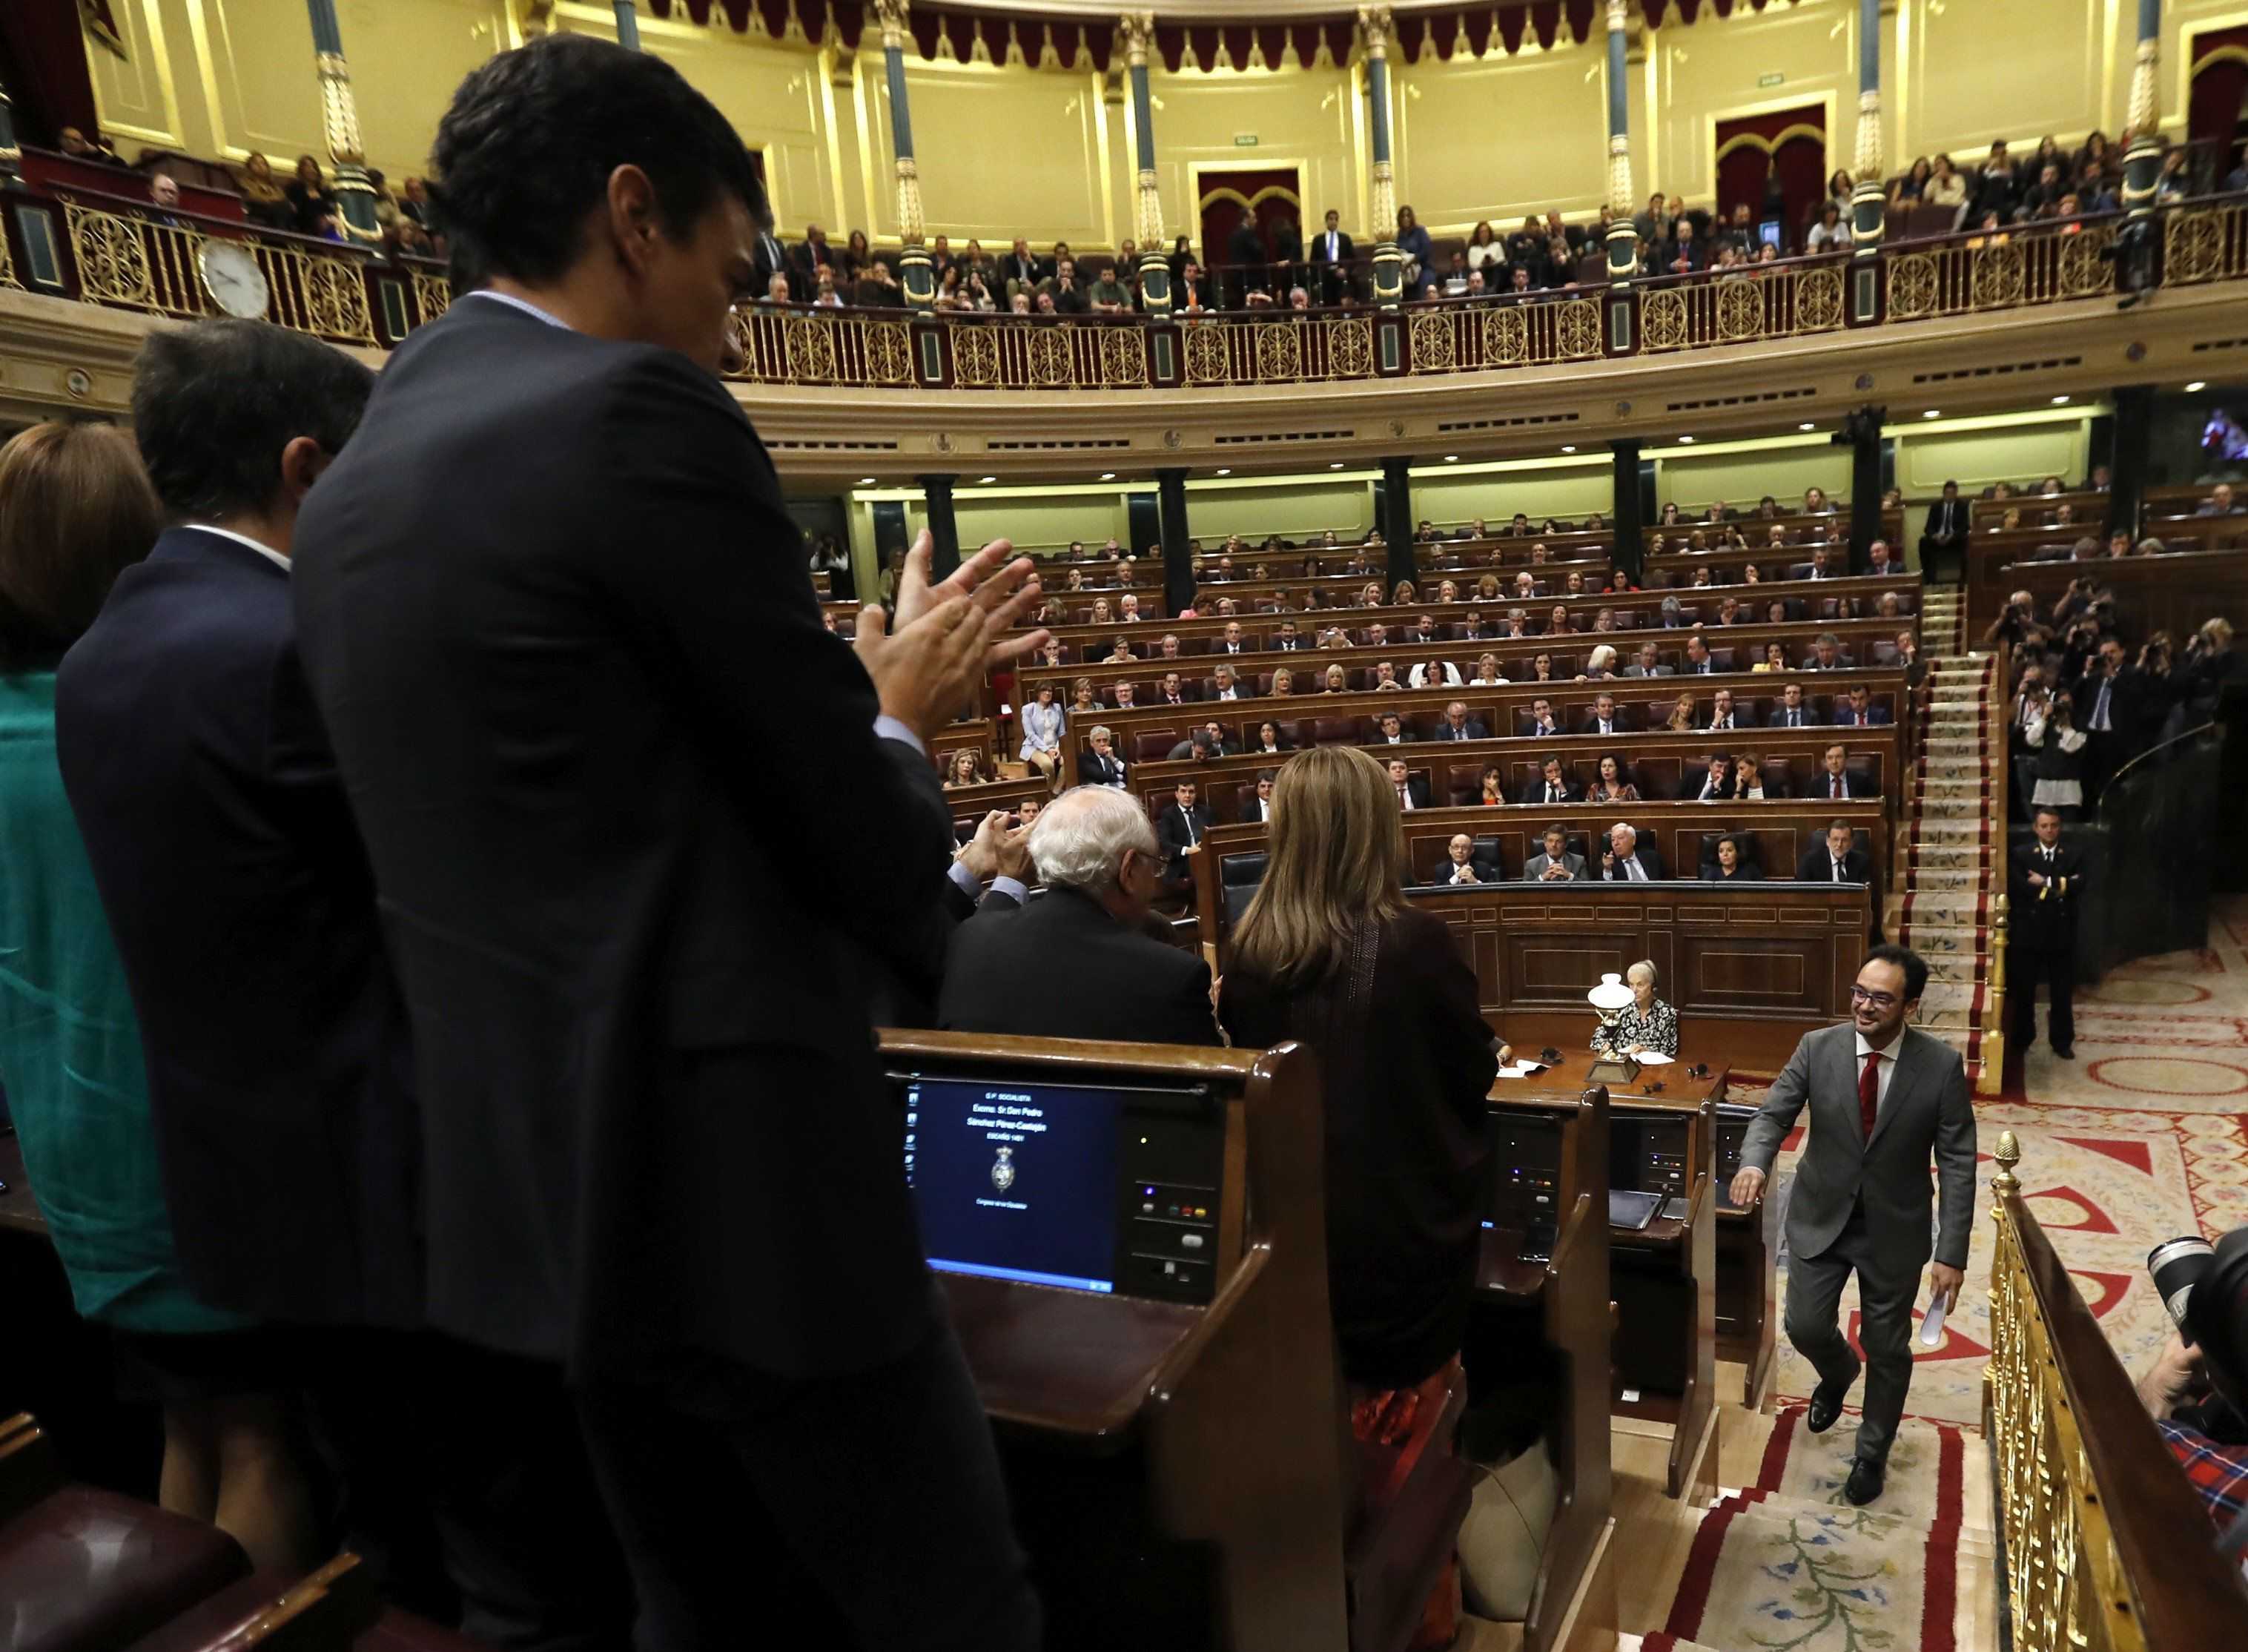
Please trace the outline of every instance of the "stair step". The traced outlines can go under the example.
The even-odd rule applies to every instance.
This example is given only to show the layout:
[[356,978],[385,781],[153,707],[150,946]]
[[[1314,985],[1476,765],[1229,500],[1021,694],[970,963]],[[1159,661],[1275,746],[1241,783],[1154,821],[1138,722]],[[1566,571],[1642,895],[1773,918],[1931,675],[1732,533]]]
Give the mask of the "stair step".
[[1911,895],[1924,903],[1926,898],[1938,895],[1954,895],[1982,892],[1988,883],[1987,872],[1977,860],[1963,866],[1930,866],[1924,860],[1914,876]]

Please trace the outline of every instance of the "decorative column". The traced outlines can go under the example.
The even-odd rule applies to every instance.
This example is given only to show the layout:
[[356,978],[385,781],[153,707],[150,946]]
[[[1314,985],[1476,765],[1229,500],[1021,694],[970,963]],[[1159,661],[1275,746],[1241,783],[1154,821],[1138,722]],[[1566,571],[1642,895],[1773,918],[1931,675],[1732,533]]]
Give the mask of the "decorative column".
[[932,539],[931,581],[942,581],[957,570],[961,559],[953,490],[956,476],[952,474],[928,474],[917,477],[923,490],[927,524]]
[[936,282],[931,261],[924,248],[924,223],[911,132],[905,72],[905,51],[909,0],[874,0],[881,27],[894,153],[899,225],[903,249],[901,258],[901,282],[910,306],[925,312],[932,309]]
[[1119,24],[1125,47],[1135,133],[1136,192],[1135,233],[1139,247],[1140,290],[1144,311],[1151,316],[1168,316],[1171,310],[1170,272],[1165,252],[1166,237],[1155,168],[1148,61],[1155,23],[1153,12],[1124,13]]
[[641,45],[634,0],[614,0],[613,5],[619,44],[630,50],[640,51]]
[[1374,301],[1384,308],[1397,308],[1402,302],[1402,259],[1396,243],[1396,207],[1388,113],[1387,45],[1392,30],[1392,14],[1388,5],[1360,6],[1358,18],[1366,65],[1370,114],[1369,132],[1372,152],[1371,182],[1372,284]]
[[1643,521],[1641,478],[1641,445],[1637,438],[1611,439],[1612,469],[1612,501],[1610,516],[1614,535],[1611,563],[1637,587],[1644,587],[1643,546]]
[[1393,456],[1381,460],[1382,477],[1379,524],[1386,540],[1387,585],[1392,591],[1400,581],[1418,579],[1415,529],[1409,477],[1410,458]]
[[1626,0],[1607,0],[1607,90],[1608,97],[1609,206],[1614,215],[1607,233],[1607,266],[1612,284],[1621,285],[1637,275],[1639,266],[1628,121]]
[[[1852,457],[1851,502],[1848,558],[1851,572],[1862,575],[1869,570],[1869,546],[1874,538],[1882,537],[1881,499],[1883,491],[1882,433],[1886,408],[1867,404],[1846,417],[1842,429],[1849,440]],[[1902,546],[1891,547],[1901,561]]]
[[1166,615],[1175,616],[1192,605],[1196,592],[1191,568],[1190,531],[1186,486],[1188,473],[1184,468],[1159,468],[1154,472],[1158,486],[1159,534],[1163,562]]
[[[13,182],[20,176],[20,151],[13,125],[12,104],[4,84],[0,84],[0,185]],[[4,243],[4,235],[0,235],[0,271],[4,271],[8,262]]]
[[325,133],[333,174],[333,184],[347,235],[369,243],[380,239],[374,189],[367,177],[353,95],[333,0],[307,0],[321,92]]
[[1859,0],[1859,76],[1861,86],[1854,169],[1857,181],[1851,198],[1853,247],[1855,257],[1870,259],[1878,256],[1885,224],[1886,197],[1882,183],[1883,157],[1881,121],[1880,62],[1881,31],[1881,0]]
[[2151,385],[2117,387],[2111,394],[2114,413],[2111,423],[2110,483],[2106,531],[2128,531],[2135,541],[2141,534],[2141,506],[2149,466],[2154,388]]
[[2133,136],[2126,153],[2122,205],[2135,216],[2145,215],[2153,209],[2162,157],[2159,139],[2159,108],[2156,81],[2161,20],[2161,0],[2138,0],[2138,38],[2129,96],[2128,123]]

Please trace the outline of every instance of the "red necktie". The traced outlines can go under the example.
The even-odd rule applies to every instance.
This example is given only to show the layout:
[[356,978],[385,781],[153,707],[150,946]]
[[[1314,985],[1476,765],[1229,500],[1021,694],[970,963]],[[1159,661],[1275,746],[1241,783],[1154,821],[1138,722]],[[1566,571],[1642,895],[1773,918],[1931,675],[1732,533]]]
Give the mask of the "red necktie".
[[1830,777],[1830,798],[1839,799],[1842,796],[1840,777]]
[[1405,804],[1407,800],[1407,787],[1402,785],[1397,787],[1398,795],[1402,805]]
[[1863,1138],[1869,1142],[1877,1119],[1879,1052],[1868,1052],[1859,1083],[1859,1096]]

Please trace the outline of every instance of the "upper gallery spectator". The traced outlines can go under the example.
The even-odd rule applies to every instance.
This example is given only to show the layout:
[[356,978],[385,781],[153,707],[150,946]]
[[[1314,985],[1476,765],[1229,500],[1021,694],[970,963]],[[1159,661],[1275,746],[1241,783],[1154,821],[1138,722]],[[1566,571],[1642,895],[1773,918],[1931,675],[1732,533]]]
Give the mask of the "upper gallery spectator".
[[236,185],[243,199],[245,215],[250,223],[278,230],[295,228],[295,210],[265,155],[254,150],[247,155],[236,175]]
[[298,233],[312,236],[326,236],[330,220],[339,213],[339,205],[317,160],[310,154],[301,154],[297,161],[294,175],[283,190],[292,218],[288,227]]
[[1187,855],[1198,850],[1212,823],[1208,805],[1198,801],[1196,782],[1183,778],[1175,785],[1173,802],[1163,810],[1156,824],[1158,845],[1167,857],[1162,869],[1166,881],[1175,884],[1188,882],[1189,875]]
[[[871,963],[934,970],[918,943],[944,908],[955,831],[926,749],[987,674],[1037,648],[1039,633],[1003,634],[1037,595],[1030,562],[990,546],[932,586],[926,533],[908,557],[894,612],[863,611],[851,646],[824,633],[768,454],[717,374],[764,202],[751,158],[726,120],[659,57],[561,34],[490,58],[469,75],[440,126],[431,160],[453,262],[454,304],[390,355],[369,413],[305,511],[293,586],[305,667],[372,862],[422,1086],[429,1308],[437,1325],[569,1372],[578,1419],[631,1560],[648,1643],[696,1643],[748,1578],[712,1566],[710,1543],[785,1523],[794,1575],[860,1640],[1030,1649],[1040,1628],[990,1435],[922,1256],[870,1018]],[[812,880],[746,799],[750,769],[779,773],[853,827],[854,847],[882,876]],[[852,1468],[800,1446],[829,1428],[853,1434]],[[744,1199],[740,1166],[788,1162],[792,1174]],[[817,1118],[744,1098],[818,1093]],[[677,1518],[688,1484],[713,1525]],[[532,835],[503,824],[529,817],[560,823]],[[609,1148],[639,1173],[605,1174]]]
[[1821,204],[1818,219],[1808,230],[1805,241],[1805,252],[1813,254],[1848,249],[1854,243],[1850,227],[1843,221],[1841,210],[1831,199]]
[[[937,1024],[949,1031],[1204,1045],[1219,1042],[1210,1002],[1210,972],[1196,955],[1150,937],[1150,904],[1162,887],[1162,853],[1141,805],[1130,797],[1097,787],[1068,791],[1044,810],[1027,837],[1031,860],[1048,894],[1018,908],[989,902],[954,934],[938,1004]],[[1044,990],[1044,984],[1070,982],[1066,993]]]
[[1666,875],[1661,855],[1652,839],[1641,840],[1635,827],[1620,821],[1611,826],[1595,876],[1605,881],[1659,881]]
[[1855,847],[1855,832],[1848,821],[1836,820],[1830,824],[1822,840],[1806,850],[1795,868],[1799,881],[1870,882],[1870,860],[1867,852]]
[[1876,795],[1871,782],[1848,771],[1847,746],[1835,743],[1826,748],[1822,756],[1820,771],[1815,778],[1811,795],[1837,800]]
[[1133,294],[1118,278],[1114,264],[1105,263],[1100,266],[1100,274],[1087,295],[1090,308],[1096,312],[1119,314],[1128,312],[1134,308]]
[[1265,879],[1235,933],[1217,1015],[1237,1047],[1263,1048],[1291,1038],[1310,1044],[1320,1059],[1326,1121],[1329,1298],[1344,1374],[1362,1398],[1422,1383],[1452,1362],[1463,1338],[1474,1284],[1485,1157],[1484,1099],[1502,1056],[1477,1009],[1474,980],[1441,921],[1403,902],[1408,863],[1398,816],[1385,806],[1387,783],[1362,751],[1331,746],[1302,753],[1281,771]]
[[1587,877],[1584,856],[1566,848],[1566,832],[1558,825],[1548,826],[1542,835],[1542,850],[1525,860],[1522,874],[1525,881],[1582,881]]
[[1435,285],[1433,243],[1428,231],[1419,224],[1413,209],[1408,205],[1398,208],[1395,244],[1403,262],[1402,274],[1403,290],[1408,297],[1417,296]]

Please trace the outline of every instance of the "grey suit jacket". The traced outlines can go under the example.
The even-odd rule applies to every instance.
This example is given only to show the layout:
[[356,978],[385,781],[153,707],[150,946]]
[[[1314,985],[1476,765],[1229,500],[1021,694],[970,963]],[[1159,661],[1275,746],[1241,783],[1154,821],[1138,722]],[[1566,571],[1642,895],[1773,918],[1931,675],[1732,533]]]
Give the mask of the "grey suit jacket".
[[1676,675],[1676,668],[1659,663],[1650,671],[1635,662],[1624,668],[1622,675],[1628,677],[1664,677]]
[[1744,1138],[1740,1163],[1770,1173],[1779,1146],[1807,1103],[1812,1110],[1807,1141],[1797,1173],[1785,1220],[1791,1254],[1815,1258],[1833,1244],[1861,1198],[1872,1249],[1892,1279],[1916,1272],[1930,1257],[1930,1155],[1939,1176],[1935,1259],[1964,1269],[1971,1236],[1977,1130],[1959,1054],[1935,1038],[1909,1027],[1903,1030],[1896,1067],[1870,1142],[1861,1134],[1854,1025],[1846,1022],[1805,1035],[1766,1097]]
[[[1524,864],[1523,877],[1525,881],[1541,881],[1551,860],[1543,851],[1528,858]],[[1566,866],[1571,880],[1582,880],[1586,878],[1585,856],[1566,850],[1561,862]]]

